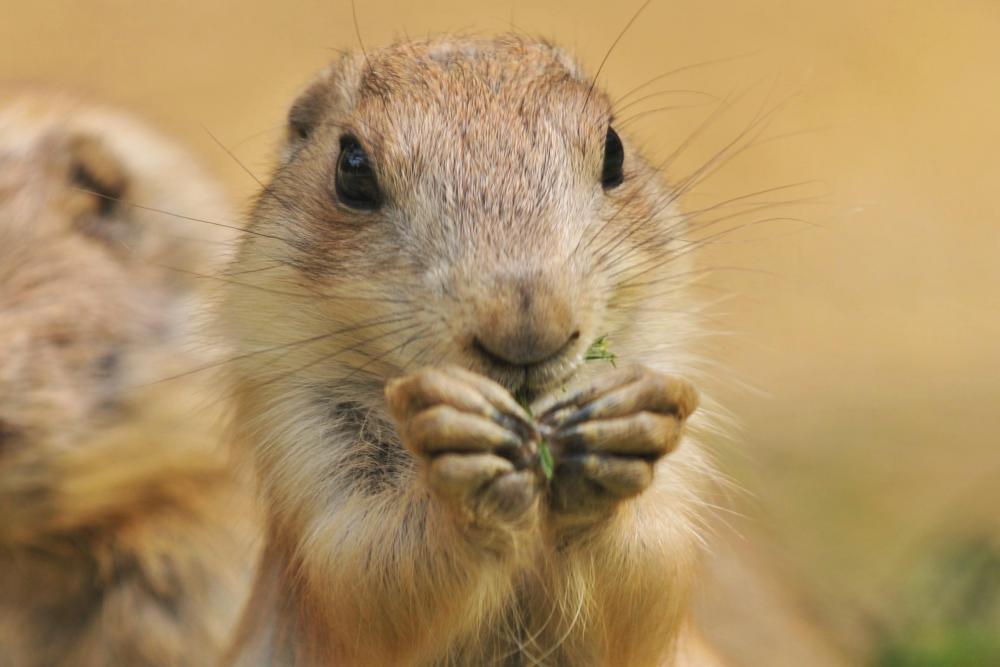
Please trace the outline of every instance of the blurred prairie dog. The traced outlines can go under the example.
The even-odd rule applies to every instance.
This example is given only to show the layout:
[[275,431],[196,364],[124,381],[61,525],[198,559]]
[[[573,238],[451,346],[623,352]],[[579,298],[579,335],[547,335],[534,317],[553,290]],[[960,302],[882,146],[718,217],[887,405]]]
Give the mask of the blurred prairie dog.
[[127,115],[49,91],[5,97],[0,108],[0,508],[0,665],[14,667],[69,665],[85,667],[210,665],[217,661],[249,589],[253,559],[250,497],[229,471],[223,451],[220,412],[208,409],[193,381],[153,382],[211,359],[215,353],[194,337],[196,316],[203,298],[188,275],[164,268],[168,265],[198,272],[212,266],[221,239],[211,227],[164,216],[132,203],[217,220],[228,211],[220,191],[190,157]]
[[[251,449],[268,518],[264,560],[230,660],[234,665],[658,665],[679,663],[678,644],[697,561],[699,495],[712,474],[702,450],[681,431],[699,402],[694,388],[680,376],[689,371],[686,341],[695,328],[675,278],[686,271],[682,219],[672,207],[671,192],[631,142],[615,133],[610,100],[563,50],[507,34],[492,39],[446,36],[344,56],[317,77],[291,106],[287,139],[270,181],[257,198],[236,258],[222,317],[238,349],[236,432]],[[592,340],[607,335],[619,365],[583,362]],[[542,436],[555,455],[554,477],[549,481],[540,463]],[[534,403],[531,418],[513,396]]]

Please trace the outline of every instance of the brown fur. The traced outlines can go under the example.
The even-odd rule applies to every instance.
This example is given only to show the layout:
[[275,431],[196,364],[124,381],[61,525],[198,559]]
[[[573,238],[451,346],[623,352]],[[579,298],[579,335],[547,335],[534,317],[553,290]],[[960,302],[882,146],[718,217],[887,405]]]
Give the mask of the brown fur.
[[231,474],[222,451],[219,410],[208,410],[198,387],[190,381],[149,383],[206,361],[216,354],[195,341],[194,326],[201,297],[189,277],[164,266],[205,271],[213,237],[202,228],[131,206],[130,202],[218,220],[226,212],[219,193],[191,159],[126,116],[60,95],[36,94],[7,103],[0,113],[0,508],[0,665],[7,667],[70,665],[86,667],[213,665],[247,593],[253,560],[251,511],[243,486]]
[[[493,39],[444,37],[346,56],[325,71],[291,108],[289,140],[272,178],[256,203],[235,264],[239,279],[230,291],[223,315],[244,358],[235,363],[239,392],[236,428],[251,448],[269,517],[269,545],[232,659],[235,665],[543,664],[548,665],[654,665],[672,661],[697,558],[699,493],[711,473],[703,453],[690,438],[656,465],[652,487],[586,527],[565,522],[541,493],[518,522],[481,525],[447,505],[430,489],[425,465],[403,448],[382,394],[387,381],[425,366],[458,365],[492,378],[513,392],[522,379],[512,371],[492,367],[470,349],[474,333],[506,331],[522,302],[531,313],[526,325],[544,334],[571,317],[578,330],[561,359],[532,370],[525,380],[541,403],[565,381],[584,382],[609,370],[606,364],[582,364],[583,351],[592,340],[606,333],[619,360],[675,374],[688,373],[686,343],[695,326],[675,277],[685,272],[683,222],[659,177],[626,139],[625,183],[605,193],[599,184],[610,102],[563,52],[546,44],[504,36]],[[370,156],[388,203],[376,212],[355,212],[337,203],[333,188],[341,135],[358,136]]]

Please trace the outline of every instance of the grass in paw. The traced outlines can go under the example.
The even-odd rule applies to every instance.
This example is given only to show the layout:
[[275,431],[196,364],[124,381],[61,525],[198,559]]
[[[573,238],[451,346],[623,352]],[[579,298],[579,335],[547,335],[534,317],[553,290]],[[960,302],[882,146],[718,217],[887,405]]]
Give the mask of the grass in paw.
[[[596,339],[587,350],[584,356],[584,361],[606,361],[615,367],[616,355],[610,351],[607,341],[607,336],[603,335]],[[539,440],[539,465],[546,479],[551,480],[554,474],[554,458],[550,447],[544,436]],[[534,418],[527,395],[523,391],[519,391],[514,394],[516,400],[533,420]]]

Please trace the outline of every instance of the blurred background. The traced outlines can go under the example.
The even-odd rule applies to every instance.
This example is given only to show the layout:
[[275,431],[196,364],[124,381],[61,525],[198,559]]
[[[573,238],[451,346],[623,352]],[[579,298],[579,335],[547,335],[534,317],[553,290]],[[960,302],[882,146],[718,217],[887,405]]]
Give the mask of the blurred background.
[[[875,0],[653,0],[609,55],[599,78],[618,102],[618,121],[655,161],[668,158],[711,114],[714,121],[669,162],[667,177],[679,181],[738,139],[721,166],[684,198],[690,210],[741,197],[715,212],[694,239],[721,232],[696,253],[703,274],[696,292],[709,305],[701,353],[710,363],[701,385],[733,415],[732,436],[711,441],[734,489],[720,494],[710,567],[697,609],[705,633],[733,665],[1000,665],[1000,148],[1000,4],[993,0],[944,2]],[[350,3],[343,0],[117,2],[68,0],[31,3],[4,0],[0,36],[0,78],[5,83],[58,83],[132,109],[195,150],[244,202],[258,185],[236,161],[263,179],[291,97],[339,50],[359,45]],[[552,38],[575,52],[593,73],[640,3],[357,0],[357,30],[368,48],[397,38],[455,29],[489,33],[513,29]]]

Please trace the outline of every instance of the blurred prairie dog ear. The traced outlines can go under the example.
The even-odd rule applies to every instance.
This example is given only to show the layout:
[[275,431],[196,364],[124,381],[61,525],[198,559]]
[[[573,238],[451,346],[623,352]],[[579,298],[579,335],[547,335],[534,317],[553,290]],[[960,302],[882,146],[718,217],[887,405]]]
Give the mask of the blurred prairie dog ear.
[[100,138],[84,134],[67,138],[65,145],[68,168],[66,176],[68,180],[67,213],[77,229],[85,234],[110,243],[126,243],[138,230],[131,226],[123,210],[128,205],[123,202],[128,190],[129,180],[125,166]]

